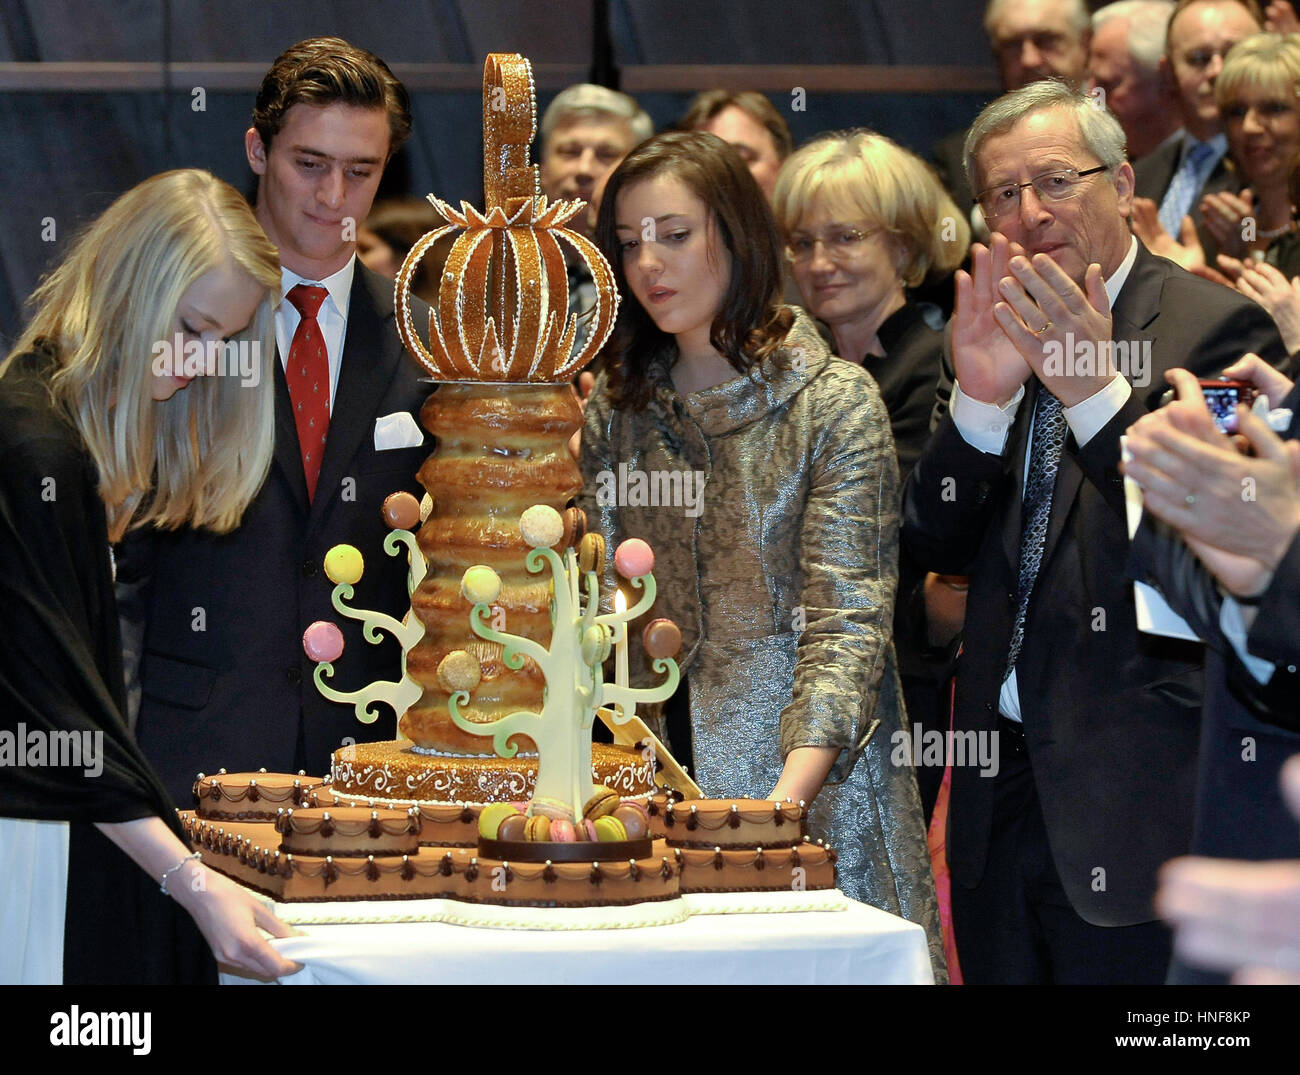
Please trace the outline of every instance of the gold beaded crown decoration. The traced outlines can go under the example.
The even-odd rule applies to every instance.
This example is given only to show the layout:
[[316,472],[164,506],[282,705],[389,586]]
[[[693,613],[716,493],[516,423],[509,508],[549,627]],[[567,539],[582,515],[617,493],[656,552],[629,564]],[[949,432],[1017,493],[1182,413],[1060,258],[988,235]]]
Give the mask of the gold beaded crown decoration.
[[[536,133],[536,104],[531,64],[519,54],[493,53],[485,60],[483,103],[485,211],[462,201],[459,211],[431,194],[429,200],[447,224],[425,234],[411,249],[396,278],[397,324],[405,346],[435,380],[548,384],[568,382],[602,347],[614,324],[619,300],[611,268],[596,246],[584,236],[563,226],[587,205],[580,199],[552,203],[541,193],[537,165],[529,163],[529,148]],[[412,325],[409,287],[418,264],[436,243],[459,231],[440,275],[437,300],[431,305],[427,349]],[[568,277],[561,239],[586,266],[595,285],[595,306],[581,317],[588,322],[582,347],[575,346],[580,318],[569,313]]]

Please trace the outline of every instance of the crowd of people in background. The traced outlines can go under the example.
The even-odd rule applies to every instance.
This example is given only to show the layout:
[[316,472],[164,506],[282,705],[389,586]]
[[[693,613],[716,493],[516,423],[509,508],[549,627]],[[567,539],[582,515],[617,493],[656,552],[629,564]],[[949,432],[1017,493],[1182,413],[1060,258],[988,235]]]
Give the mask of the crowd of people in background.
[[[664,133],[630,95],[587,83],[562,90],[540,118],[541,192],[589,204],[570,225],[596,241],[614,268],[624,301],[614,337],[578,384],[587,415],[578,450],[585,477],[621,464],[708,471],[708,505],[695,530],[628,506],[586,505],[607,540],[648,536],[661,555],[660,595],[689,638],[681,692],[656,716],[664,738],[710,794],[806,798],[814,831],[839,848],[842,888],[927,928],[936,981],[1102,983],[1212,982],[1245,965],[1251,980],[1300,980],[1300,863],[1242,866],[1212,859],[1300,860],[1294,754],[1300,751],[1300,466],[1294,360],[1300,341],[1300,21],[1289,4],[1236,0],[1120,0],[1090,14],[1083,0],[990,0],[983,21],[1004,91],[968,126],[936,142],[929,161],[871,129],[825,132],[796,147],[780,110],[761,92],[702,91]],[[149,872],[180,846],[158,821],[161,796],[242,749],[272,769],[325,768],[336,727],[301,715],[324,704],[290,659],[324,551],[352,526],[330,480],[359,466],[385,494],[416,471],[422,440],[379,454],[365,445],[375,416],[418,409],[422,390],[399,364],[391,298],[381,286],[439,217],[415,197],[371,205],[385,164],[411,128],[405,93],[380,59],[335,39],[313,39],[286,51],[263,86],[245,146],[258,183],[255,217],[279,252],[285,302],[263,334],[285,368],[271,477],[215,523],[193,505],[131,539],[117,578],[125,637],[145,658],[82,670],[120,719],[99,715],[124,745],[120,797],[106,816],[52,809],[41,786],[0,800],[0,816],[106,822],[150,818],[155,844],[130,856]],[[216,620],[263,622],[285,637],[256,653],[213,631],[219,654],[181,653],[167,595],[230,576],[223,564],[258,549],[257,599],[232,586],[202,602]],[[251,969],[284,969],[247,937],[251,912],[218,888],[224,919],[187,906],[213,948]],[[68,326],[25,341],[0,374],[15,391],[94,343]],[[82,415],[65,449],[90,445],[114,541],[144,490],[97,454],[98,419]],[[326,341],[313,371],[321,426],[303,422],[293,371],[313,328]],[[587,314],[595,285],[579,258],[568,263],[570,312]],[[92,653],[118,644],[116,630],[93,616],[75,625]],[[436,249],[412,282],[418,298],[435,302],[440,271]],[[267,282],[259,270],[227,327],[242,332]],[[288,719],[274,735],[260,724],[270,677]],[[357,341],[384,358],[364,374],[342,352]],[[945,750],[916,754],[922,730],[939,732]],[[366,222],[351,239],[333,227],[348,212]],[[406,600],[399,577],[374,582]]]

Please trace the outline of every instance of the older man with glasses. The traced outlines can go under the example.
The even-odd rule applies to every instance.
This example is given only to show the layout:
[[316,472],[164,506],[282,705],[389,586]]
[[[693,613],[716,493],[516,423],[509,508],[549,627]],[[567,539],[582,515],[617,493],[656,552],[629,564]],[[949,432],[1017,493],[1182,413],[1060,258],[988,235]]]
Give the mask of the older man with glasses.
[[1190,847],[1202,666],[1201,648],[1139,633],[1129,577],[1119,435],[1160,400],[1166,368],[1182,366],[1214,376],[1248,349],[1276,363],[1285,357],[1276,329],[1260,307],[1151,255],[1129,231],[1134,179],[1118,121],[1069,86],[1049,80],[1027,86],[992,103],[975,122],[965,143],[968,174],[993,233],[990,245],[973,247],[971,274],[960,272],[949,346],[956,378],[951,409],[913,470],[905,495],[903,543],[928,570],[972,575],[955,704],[955,729],[995,740],[1000,761],[995,777],[965,766],[953,769],[948,841],[957,945],[967,982],[1158,983],[1165,975],[1170,943],[1151,906],[1159,864]]

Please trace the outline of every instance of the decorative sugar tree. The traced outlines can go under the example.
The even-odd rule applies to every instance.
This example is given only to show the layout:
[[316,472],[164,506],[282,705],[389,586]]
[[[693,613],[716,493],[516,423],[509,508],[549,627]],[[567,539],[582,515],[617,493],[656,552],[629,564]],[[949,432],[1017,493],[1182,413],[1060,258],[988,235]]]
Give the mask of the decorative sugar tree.
[[[303,645],[307,656],[317,663],[313,678],[321,694],[332,701],[352,705],[358,720],[369,725],[378,718],[375,702],[386,702],[400,715],[421,697],[424,688],[407,674],[407,655],[426,633],[424,623],[410,611],[401,621],[382,612],[352,608],[345,603],[354,597],[354,587],[364,574],[364,558],[353,545],[343,544],[332,547],[323,561],[327,577],[336,584],[331,603],[342,616],[363,623],[363,637],[370,643],[379,644],[381,631],[395,637],[402,650],[402,674],[397,681],[375,681],[349,693],[337,690],[324,681],[334,675],[333,664],[344,650],[344,637],[335,622],[315,621],[304,632]],[[417,589],[426,573],[426,562],[412,531],[420,522],[420,505],[410,493],[400,492],[385,498],[383,516],[393,531],[386,536],[383,547],[389,556],[400,555],[404,546],[408,561],[408,595]]]
[[[531,548],[524,561],[530,574],[550,566],[552,636],[549,646],[492,627],[489,619],[502,582],[494,569],[481,565],[469,568],[462,578],[462,594],[474,604],[469,620],[475,636],[503,645],[505,666],[517,670],[528,657],[542,669],[546,684],[541,711],[519,710],[487,723],[472,723],[459,712],[481,680],[479,661],[466,650],[451,651],[438,665],[438,678],[450,695],[449,712],[456,726],[474,735],[491,735],[497,755],[512,758],[518,749],[511,736],[526,735],[538,746],[538,773],[534,798],[569,803],[577,818],[596,789],[592,781],[592,731],[598,707],[614,706],[614,723],[631,721],[636,704],[668,700],[679,684],[679,668],[671,656],[680,648],[681,632],[666,618],[648,624],[643,641],[655,672],[667,675],[657,687],[640,689],[628,687],[626,653],[629,622],[651,609],[656,595],[653,552],[643,540],[625,540],[615,552],[615,569],[641,594],[634,607],[603,614],[599,613],[605,546],[599,534],[586,534],[576,550],[554,551],[565,530],[560,513],[546,505],[534,505],[520,516],[520,532]],[[603,661],[617,648],[619,657],[614,684],[604,680]]]

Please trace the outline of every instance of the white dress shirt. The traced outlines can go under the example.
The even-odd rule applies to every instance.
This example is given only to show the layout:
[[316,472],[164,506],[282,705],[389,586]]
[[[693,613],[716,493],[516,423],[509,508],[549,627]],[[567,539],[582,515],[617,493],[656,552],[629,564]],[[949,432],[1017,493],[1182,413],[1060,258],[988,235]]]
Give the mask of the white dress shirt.
[[356,261],[354,256],[340,270],[323,280],[304,278],[282,266],[282,287],[285,298],[278,307],[275,318],[276,339],[282,368],[286,368],[293,337],[301,318],[299,311],[287,298],[288,292],[299,283],[323,287],[329,292],[316,315],[326,345],[329,371],[330,388],[329,409],[332,417],[341,364],[341,355],[345,334]]
[[[961,391],[960,384],[955,381],[950,407],[954,423],[959,433],[969,445],[989,454],[1000,455],[1004,452],[1009,432],[1025,394],[1024,385],[1003,408],[972,399]],[[1118,372],[1111,382],[1087,399],[1073,406],[1063,408],[1062,413],[1078,445],[1082,447],[1116,415],[1127,402],[1132,390],[1129,382]],[[1127,254],[1116,271],[1103,283],[1111,309],[1131,270],[1137,255],[1137,240],[1133,237]],[[1001,686],[998,709],[1007,718],[1018,722],[1022,720],[1015,668]],[[1033,433],[1032,424],[1026,442],[1026,477]]]

